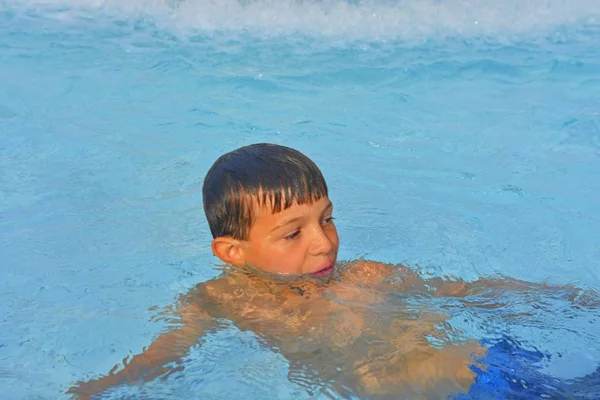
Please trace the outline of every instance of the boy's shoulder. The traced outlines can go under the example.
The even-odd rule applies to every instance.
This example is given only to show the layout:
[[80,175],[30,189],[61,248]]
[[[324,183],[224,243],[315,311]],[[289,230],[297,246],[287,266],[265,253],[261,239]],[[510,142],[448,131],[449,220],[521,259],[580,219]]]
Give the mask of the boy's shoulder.
[[420,275],[414,270],[401,264],[394,264],[368,260],[360,259],[343,263],[340,274],[343,280],[347,282],[370,286],[374,286],[383,284],[392,286],[399,289],[409,286],[421,280]]
[[184,296],[185,302],[187,303],[202,304],[217,302],[224,297],[234,294],[236,288],[239,288],[242,284],[240,280],[224,274],[218,277],[199,283]]
[[251,301],[259,295],[264,295],[271,292],[268,287],[268,283],[242,272],[228,271],[215,278],[197,284],[191,291],[186,294],[187,302],[197,304],[207,308],[217,308],[223,310],[237,307],[241,303]]
[[343,279],[351,282],[355,280],[359,283],[376,284],[385,280],[398,273],[398,266],[392,264],[362,259],[346,261],[341,265],[340,274]]
[[222,305],[228,303],[228,300],[234,295],[235,291],[232,287],[236,284],[228,279],[219,277],[199,283],[179,298],[174,307],[173,311],[182,318],[184,322],[188,323],[192,321],[202,320],[206,321],[222,315]]

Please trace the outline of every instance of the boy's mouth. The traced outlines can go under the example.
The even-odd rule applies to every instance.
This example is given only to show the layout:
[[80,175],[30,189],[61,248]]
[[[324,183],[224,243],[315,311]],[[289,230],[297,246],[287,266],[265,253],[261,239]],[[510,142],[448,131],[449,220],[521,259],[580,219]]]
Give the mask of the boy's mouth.
[[321,268],[321,269],[311,274],[318,277],[322,277],[327,276],[333,272],[333,264],[329,263]]

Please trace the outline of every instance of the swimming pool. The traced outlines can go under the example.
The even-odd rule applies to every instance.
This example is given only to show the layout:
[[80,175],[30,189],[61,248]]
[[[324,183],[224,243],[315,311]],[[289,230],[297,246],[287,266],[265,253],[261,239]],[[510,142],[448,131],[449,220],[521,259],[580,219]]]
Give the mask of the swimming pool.
[[[198,282],[217,275],[209,248],[210,234],[202,213],[201,186],[205,172],[218,155],[244,144],[262,141],[283,143],[300,149],[320,164],[331,188],[341,240],[340,259],[361,257],[422,267],[430,273],[468,278],[497,273],[536,282],[571,283],[590,289],[600,290],[600,179],[600,8],[594,0],[562,1],[334,1],[154,1],[0,0],[0,323],[0,390],[4,399],[60,398],[72,382],[105,373],[128,354],[136,353],[167,325],[156,313]],[[288,380],[286,359],[262,346],[254,335],[231,328],[208,338],[205,346],[191,353],[184,372],[168,380],[127,389],[154,398],[232,398],[242,390],[247,398],[310,398],[302,386]],[[581,308],[550,296],[532,304],[517,295],[506,308],[531,313],[530,317],[501,322],[483,311],[465,322],[458,317],[455,326],[480,337],[504,335],[549,356],[538,362],[540,371],[562,382],[594,373],[600,363],[600,328],[598,310]]]

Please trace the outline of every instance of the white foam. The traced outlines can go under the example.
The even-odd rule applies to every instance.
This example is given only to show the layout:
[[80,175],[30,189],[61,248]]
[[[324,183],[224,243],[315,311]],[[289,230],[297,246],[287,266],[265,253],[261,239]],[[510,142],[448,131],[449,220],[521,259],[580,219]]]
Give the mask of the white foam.
[[508,37],[516,35],[547,33],[565,26],[598,26],[600,22],[600,0],[373,0],[360,1],[352,0],[113,0],[0,0],[0,6],[21,10],[28,9],[43,13],[61,11],[57,14],[66,19],[84,16],[92,19],[95,13],[109,14],[118,18],[149,18],[158,25],[180,32],[209,33],[227,31],[272,36],[297,34],[321,37],[325,36],[349,39],[415,39],[436,36],[497,36]]

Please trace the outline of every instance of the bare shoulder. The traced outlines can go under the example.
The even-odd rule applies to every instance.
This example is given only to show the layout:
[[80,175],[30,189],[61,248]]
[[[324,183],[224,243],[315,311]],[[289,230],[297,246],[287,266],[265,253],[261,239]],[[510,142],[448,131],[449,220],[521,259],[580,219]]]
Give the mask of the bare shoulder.
[[380,283],[398,273],[399,270],[397,265],[368,260],[361,259],[357,260],[354,260],[344,263],[341,269],[341,275],[343,279],[352,282],[363,283],[372,285]]
[[422,287],[424,283],[420,274],[413,269],[401,264],[394,264],[360,259],[347,262],[342,268],[341,276],[345,281],[350,282],[369,285],[378,285],[382,284],[387,285],[396,289],[402,289],[418,287]]
[[256,282],[252,282],[246,275],[242,274],[230,273],[208,281],[199,284],[183,297],[180,303],[181,309],[190,312],[197,312],[201,310],[204,314],[208,313],[212,318],[234,318],[244,306],[253,300],[261,290],[257,287]]
[[191,321],[208,320],[215,317],[215,305],[219,304],[220,300],[224,293],[230,292],[231,283],[224,279],[219,278],[204,282],[198,284],[188,292],[180,297],[176,306],[177,310],[176,313],[185,321]]

